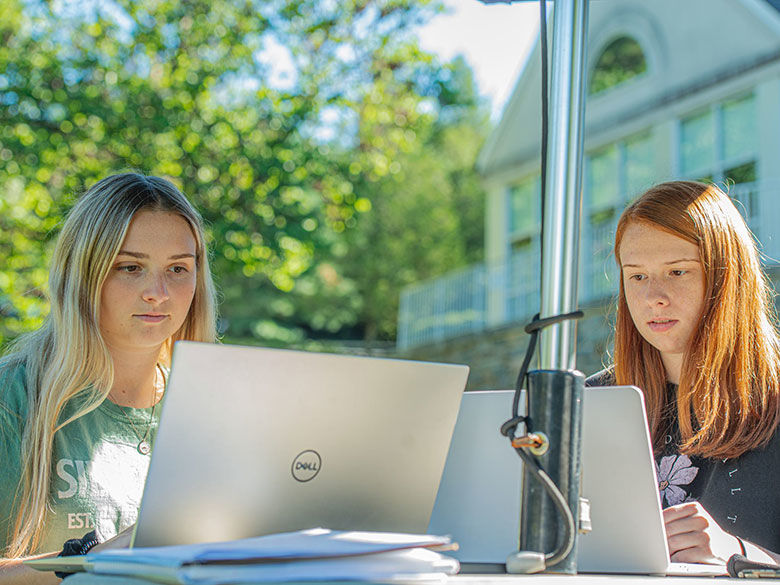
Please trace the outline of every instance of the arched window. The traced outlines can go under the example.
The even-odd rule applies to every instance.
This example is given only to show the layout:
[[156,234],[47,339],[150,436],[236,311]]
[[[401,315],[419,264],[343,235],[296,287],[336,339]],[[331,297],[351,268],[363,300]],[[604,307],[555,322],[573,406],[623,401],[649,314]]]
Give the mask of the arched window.
[[592,73],[589,90],[589,94],[595,94],[620,84],[645,72],[647,68],[646,59],[639,43],[630,37],[622,36],[609,43],[602,52],[597,61]]

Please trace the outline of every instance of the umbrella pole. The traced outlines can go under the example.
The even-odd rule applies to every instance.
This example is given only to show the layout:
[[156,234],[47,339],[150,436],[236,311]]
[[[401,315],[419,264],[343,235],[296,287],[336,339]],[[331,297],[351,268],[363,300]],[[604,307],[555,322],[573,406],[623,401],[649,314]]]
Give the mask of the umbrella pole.
[[[541,319],[576,311],[581,199],[584,102],[584,68],[587,28],[588,0],[556,0],[554,8],[550,109],[551,119],[547,165],[549,172],[545,202],[542,250]],[[575,370],[576,340],[576,321],[568,320],[540,330],[540,369],[528,373],[529,420],[534,432],[542,431],[549,439],[549,449],[537,459],[562,492],[576,521],[579,508],[582,394],[584,387],[584,376]],[[524,476],[520,539],[520,550],[550,552],[562,541],[567,527],[542,487],[526,470]],[[547,568],[549,572],[576,573],[576,540],[571,552],[559,562]]]

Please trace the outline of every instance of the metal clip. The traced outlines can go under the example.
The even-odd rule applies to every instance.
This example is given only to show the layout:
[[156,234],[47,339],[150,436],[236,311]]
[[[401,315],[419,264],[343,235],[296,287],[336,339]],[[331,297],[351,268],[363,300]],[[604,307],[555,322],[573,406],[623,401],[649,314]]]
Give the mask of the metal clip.
[[534,456],[540,456],[545,454],[549,448],[549,438],[542,432],[534,432],[512,439],[512,446],[515,448],[527,448]]

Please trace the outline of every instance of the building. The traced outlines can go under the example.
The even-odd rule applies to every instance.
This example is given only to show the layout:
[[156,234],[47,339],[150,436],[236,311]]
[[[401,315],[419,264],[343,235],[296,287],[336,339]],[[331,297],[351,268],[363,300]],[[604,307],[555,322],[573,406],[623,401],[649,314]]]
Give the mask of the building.
[[[780,252],[780,0],[607,0],[591,1],[586,64],[586,106],[579,281],[579,299],[587,317],[578,326],[578,367],[587,373],[600,369],[610,346],[609,308],[618,287],[611,249],[616,221],[628,202],[652,184],[673,178],[703,179],[726,184],[761,245],[769,273],[775,280]],[[482,151],[478,163],[487,185],[485,262],[407,288],[400,299],[398,352],[409,357],[466,363],[471,366],[470,388],[512,387],[527,342],[521,328],[539,310],[540,220],[539,172],[541,121],[539,43],[527,61],[500,121]]]

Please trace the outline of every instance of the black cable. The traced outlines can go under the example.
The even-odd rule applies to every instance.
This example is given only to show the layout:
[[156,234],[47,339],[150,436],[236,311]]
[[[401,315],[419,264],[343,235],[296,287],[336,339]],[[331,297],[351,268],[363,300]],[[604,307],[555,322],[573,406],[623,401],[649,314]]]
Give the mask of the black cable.
[[540,180],[541,202],[541,219],[540,242],[544,242],[544,230],[546,191],[547,162],[548,140],[549,117],[548,106],[548,54],[546,6],[546,0],[540,0],[540,33],[541,55],[541,94],[542,116],[541,155],[541,171]]
[[[578,310],[573,312],[541,319],[540,320],[538,312],[529,324],[525,326],[524,331],[530,335],[529,344],[515,384],[515,393],[513,401],[512,412],[513,419],[522,418],[519,422],[525,422],[525,417],[519,417],[519,404],[520,394],[526,380],[528,368],[535,352],[539,331],[547,326],[565,321],[565,320],[582,318],[584,315],[583,311]],[[505,434],[502,429],[502,434]]]
[[[519,417],[519,402],[522,388],[525,384],[528,369],[532,358],[535,352],[538,334],[536,330],[530,333],[529,344],[515,384],[515,391],[512,408],[512,414],[513,418]],[[539,320],[539,312],[533,318],[531,324]],[[528,409],[526,412],[530,412]]]

